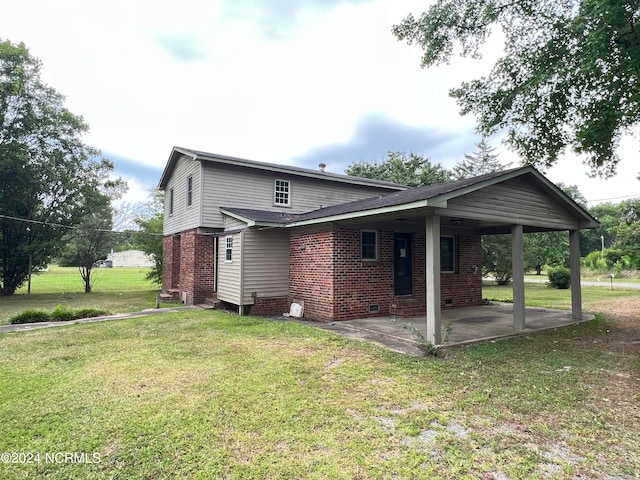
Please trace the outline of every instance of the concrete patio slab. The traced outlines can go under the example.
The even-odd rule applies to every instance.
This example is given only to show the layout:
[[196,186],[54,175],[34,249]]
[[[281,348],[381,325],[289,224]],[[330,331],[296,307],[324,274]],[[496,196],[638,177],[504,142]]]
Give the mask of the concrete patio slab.
[[[509,304],[497,304],[477,307],[446,310],[442,311],[443,346],[458,346],[492,340],[575,324],[593,319],[594,315],[584,314],[581,320],[572,319],[570,311],[564,311],[530,307],[526,307],[526,328],[521,330],[513,329],[513,306]],[[303,322],[324,329],[334,331],[349,337],[375,342],[389,349],[414,356],[420,356],[424,353],[418,348],[419,343],[416,334],[411,328],[407,328],[409,324],[426,336],[426,317],[401,318],[383,317],[373,317],[329,323],[321,322]]]

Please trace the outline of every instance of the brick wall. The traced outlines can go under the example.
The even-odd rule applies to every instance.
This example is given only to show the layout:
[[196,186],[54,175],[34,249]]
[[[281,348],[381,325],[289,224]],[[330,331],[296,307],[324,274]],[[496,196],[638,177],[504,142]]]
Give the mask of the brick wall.
[[[334,286],[335,310],[334,319],[338,320],[374,316],[388,316],[393,297],[393,233],[386,231],[378,231],[378,238],[379,248],[377,261],[362,261],[361,256],[361,230],[343,228],[335,231],[335,251],[336,273]],[[371,307],[379,309],[371,312]]]
[[335,235],[333,229],[322,230],[324,231],[291,233],[289,243],[289,301],[303,300],[305,304],[305,317],[324,320],[332,320],[334,316],[334,269],[333,264]]
[[441,274],[441,301],[442,308],[450,308],[476,306],[482,304],[482,279],[481,268],[482,264],[481,241],[481,236],[462,235],[456,237],[458,253],[457,257],[458,263],[455,274],[447,273]]
[[248,306],[249,314],[253,315],[270,316],[282,316],[282,314],[289,311],[290,307],[290,303],[288,297],[283,297],[261,298],[259,297],[254,299],[254,305]]
[[163,238],[163,261],[162,284],[162,289],[165,291],[172,289],[178,288],[180,284],[180,235],[168,235]]
[[187,295],[187,304],[194,304],[203,303],[208,296],[211,296],[214,291],[215,258],[214,249],[214,237],[206,235],[198,235],[196,229],[181,232],[180,238],[180,300],[185,291]]
[[[360,229],[336,228],[322,231],[292,234],[290,240],[290,301],[301,299],[305,301],[305,317],[323,320],[339,320],[395,314],[402,316],[423,315],[426,309],[425,244],[425,233],[412,234],[413,270],[413,295],[394,296],[393,275],[394,258],[393,254],[394,236],[392,231],[378,231],[379,259],[374,262],[362,261],[360,247]],[[441,273],[441,304],[443,308],[474,306],[482,304],[482,287],[480,270],[475,271],[474,266],[480,267],[481,257],[480,237],[476,236],[457,236],[458,260],[456,273]],[[371,306],[378,306],[378,312],[371,311]]]

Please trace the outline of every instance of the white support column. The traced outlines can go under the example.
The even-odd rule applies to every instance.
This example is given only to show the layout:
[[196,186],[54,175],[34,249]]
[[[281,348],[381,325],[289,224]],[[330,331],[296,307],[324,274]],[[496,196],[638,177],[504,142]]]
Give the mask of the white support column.
[[427,333],[426,337],[428,341],[435,345],[441,344],[441,336],[440,277],[441,264],[440,259],[440,216],[426,216],[426,307]]
[[580,275],[580,244],[579,246],[580,237],[579,230],[572,230],[569,232],[570,248],[570,263],[571,285],[572,314],[572,318],[576,320],[582,320],[582,301]]
[[523,229],[523,225],[512,225],[511,229],[512,243],[512,266],[513,288],[513,306],[514,330],[520,330],[525,328],[525,301],[524,278],[524,250]]

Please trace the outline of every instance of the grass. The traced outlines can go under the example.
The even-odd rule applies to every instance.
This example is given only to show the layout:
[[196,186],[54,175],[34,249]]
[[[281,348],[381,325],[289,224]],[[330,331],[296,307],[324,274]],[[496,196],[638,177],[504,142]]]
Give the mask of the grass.
[[[194,478],[253,479],[452,478],[517,479],[634,478],[640,468],[640,392],[638,316],[623,331],[621,320],[598,313],[596,320],[561,329],[457,349],[445,349],[443,358],[411,358],[301,324],[207,311],[190,311],[123,320],[0,334],[0,455],[0,478],[97,479],[147,479]],[[143,271],[103,269],[95,292],[85,296],[80,285],[66,283],[72,270],[54,269],[35,278],[32,297],[20,294],[13,299],[0,299],[1,315],[11,306],[39,308],[64,302],[75,308],[105,303],[114,311],[137,310],[153,302],[157,288],[143,280]],[[638,291],[584,287],[585,310],[606,308],[607,302],[637,300]],[[571,292],[526,283],[527,304],[569,308]],[[508,299],[511,287],[484,286],[484,296]]]
[[[638,389],[610,388],[621,381],[637,387],[640,368],[637,356],[608,355],[590,342],[605,340],[610,326],[603,318],[563,330],[449,351],[445,359],[411,358],[303,325],[206,311],[190,312],[0,335],[0,452],[40,453],[40,464],[0,463],[0,478],[102,479],[236,478],[240,479],[301,478],[315,479],[392,478],[540,478],[547,474],[554,478],[631,478],[640,468]],[[100,463],[45,463],[45,452],[83,452]]]
[[[611,272],[600,273],[591,271],[583,271],[581,274],[581,281],[600,282],[606,285],[610,285],[610,280],[609,276]],[[618,283],[623,283],[640,284],[640,278],[637,278],[638,273],[634,271],[626,271],[623,276],[615,276],[613,280],[614,287]],[[547,282],[548,278],[547,273],[543,272],[540,276],[533,273],[529,273],[525,274],[525,279],[529,280]]]
[[144,279],[148,269],[105,269],[107,268],[95,269],[92,275],[95,279],[92,293],[85,294],[82,280],[76,268],[66,268],[51,266],[49,271],[36,274],[32,279],[31,296],[27,295],[26,285],[19,289],[13,297],[0,297],[0,325],[8,323],[8,318],[27,309],[46,310],[53,310],[57,305],[62,304],[74,309],[83,308],[94,308],[117,313],[136,311],[155,306],[156,295],[160,287]]
[[[525,301],[528,306],[552,308],[555,309],[571,309],[571,292],[569,288],[565,290],[550,288],[546,284],[525,282]],[[582,302],[584,311],[593,311],[594,308],[598,308],[603,301],[609,301],[614,299],[631,297],[640,295],[640,290],[630,288],[616,287],[614,284],[614,291],[608,288],[593,286],[582,286]],[[483,284],[483,298],[495,301],[505,301],[509,302],[513,300],[513,291],[511,285],[505,286],[499,286],[492,282],[487,282]]]

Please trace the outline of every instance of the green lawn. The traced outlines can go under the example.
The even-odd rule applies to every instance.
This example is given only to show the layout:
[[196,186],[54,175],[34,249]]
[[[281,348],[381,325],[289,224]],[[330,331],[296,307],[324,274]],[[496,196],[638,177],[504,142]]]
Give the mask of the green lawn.
[[[637,315],[630,321],[599,314],[596,320],[571,327],[458,349],[444,349],[444,358],[410,358],[305,325],[209,311],[189,311],[149,317],[0,334],[0,479],[33,478],[62,479],[171,479],[176,478],[299,479],[373,479],[418,478],[517,479],[634,478],[640,470],[640,340]],[[72,270],[55,268],[34,278],[33,294],[0,299],[0,310],[53,307],[60,302],[75,307],[105,305],[113,311],[136,310],[152,306],[157,288],[145,281],[142,270],[103,269],[95,293],[83,295],[81,283],[70,277]],[[527,303],[564,308],[570,304],[570,292],[527,283]],[[599,308],[611,301],[635,301],[640,292],[587,287],[584,291],[585,309]],[[510,297],[511,287],[484,287],[484,296],[504,300]]]
[[[542,307],[558,309],[571,309],[571,292],[569,288],[565,290],[550,288],[544,284],[525,282],[525,303],[529,306]],[[613,291],[606,287],[588,286],[582,286],[583,311],[591,311],[599,306],[602,302],[622,298],[640,296],[640,289],[635,289],[614,286]],[[495,301],[512,301],[513,297],[512,285],[504,286],[499,286],[492,282],[485,282],[483,285],[483,298]]]
[[148,269],[125,268],[117,269],[100,268],[93,271],[94,281],[92,294],[85,294],[82,280],[76,268],[65,268],[51,266],[49,271],[39,273],[33,276],[32,281],[31,296],[27,295],[26,284],[11,297],[0,297],[0,324],[6,324],[9,317],[28,309],[53,310],[57,304],[63,304],[73,308],[81,308],[88,307],[102,309],[117,313],[137,311],[155,306],[156,293],[161,289],[144,278]]
[[[31,454],[32,464],[0,463],[0,478],[101,479],[235,478],[239,479],[520,478],[632,478],[640,469],[640,424],[638,388],[640,365],[637,355],[615,355],[602,346],[614,325],[601,319],[561,330],[448,351],[444,359],[411,358],[303,325],[207,311],[191,311],[122,321],[79,325],[0,335],[0,452]],[[65,456],[45,456],[57,452],[85,453],[82,464],[64,460]]]

